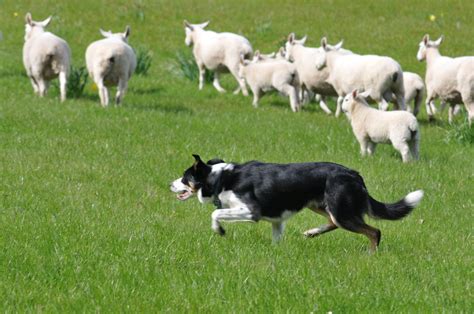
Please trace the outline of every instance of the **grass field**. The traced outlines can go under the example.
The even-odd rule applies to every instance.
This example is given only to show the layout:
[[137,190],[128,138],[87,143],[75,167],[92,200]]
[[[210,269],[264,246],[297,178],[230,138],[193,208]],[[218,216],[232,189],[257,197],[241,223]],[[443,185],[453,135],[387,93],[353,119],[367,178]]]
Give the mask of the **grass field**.
[[[309,34],[308,46],[319,46],[320,37],[327,35],[331,44],[345,38],[345,47],[357,52],[390,55],[400,62],[404,69],[424,74],[426,64],[416,61],[417,46],[423,35],[446,35],[441,51],[447,55],[474,55],[473,1],[290,1],[115,1],[26,1],[0,0],[0,119],[0,309],[4,312],[285,312],[299,313],[320,312],[471,312],[474,308],[473,280],[474,146],[451,137],[453,130],[465,121],[465,113],[455,118],[455,127],[448,126],[446,112],[434,123],[428,124],[424,107],[419,117],[422,133],[420,161],[403,165],[397,152],[387,145],[379,146],[375,157],[362,158],[347,119],[328,117],[313,103],[294,115],[286,100],[276,95],[264,96],[258,109],[251,107],[251,98],[217,93],[209,83],[200,93],[197,84],[184,78],[175,60],[178,52],[191,56],[190,49],[184,45],[183,18],[197,23],[211,18],[210,30],[241,32],[262,52],[275,51],[292,30],[299,36]],[[203,206],[196,200],[178,202],[167,186],[192,163],[191,153],[199,153],[204,158],[221,157],[228,161],[242,162],[253,159],[272,162],[335,161],[360,171],[372,196],[381,201],[394,201],[417,188],[425,190],[425,199],[409,217],[399,222],[369,221],[383,232],[379,252],[369,255],[367,238],[340,230],[308,241],[301,232],[326,222],[307,210],[289,221],[282,243],[272,246],[270,223],[227,225],[227,237],[214,236],[210,228],[211,206]],[[130,44],[153,52],[150,74],[132,78],[122,107],[100,108],[97,93],[89,81],[82,97],[59,104],[58,88],[52,87],[44,100],[34,96],[20,59],[24,33],[24,15],[29,10],[38,21],[54,14],[49,30],[66,39],[72,48],[74,66],[84,66],[84,52],[89,43],[100,38],[99,27],[121,32],[128,23],[132,28]],[[222,82],[230,91],[236,84],[228,75]]]

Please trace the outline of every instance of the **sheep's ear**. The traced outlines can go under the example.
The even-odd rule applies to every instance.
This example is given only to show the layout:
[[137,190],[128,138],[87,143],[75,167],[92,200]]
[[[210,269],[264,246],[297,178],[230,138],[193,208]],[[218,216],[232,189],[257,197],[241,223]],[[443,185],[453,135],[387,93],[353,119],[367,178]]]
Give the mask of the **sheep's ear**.
[[423,38],[423,40],[422,40],[426,47],[427,44],[428,46],[429,39],[429,35],[427,34],[425,34]]
[[321,47],[326,50],[327,46],[327,38],[325,37],[324,36],[321,40]]
[[307,39],[307,35],[305,35],[300,41],[299,39],[299,43],[303,45],[304,45]]
[[358,94],[358,90],[356,89],[354,89],[351,94],[352,94],[352,96],[354,99],[357,98]]
[[127,39],[130,35],[131,29],[129,25],[127,25],[124,33],[123,34],[124,38],[125,38]]
[[295,40],[295,35],[294,33],[290,33],[288,37],[288,42],[291,44],[293,44]]
[[361,93],[359,93],[359,97],[361,97],[365,99],[369,97],[371,93],[371,92],[372,91],[368,90],[366,91],[365,91]]
[[280,47],[279,51],[278,52],[282,55],[286,54],[285,53],[285,48],[284,47]]
[[52,16],[49,16],[49,17],[41,22],[37,23],[39,24],[44,28],[46,28],[48,26],[52,19]]
[[33,24],[33,22],[32,17],[30,12],[28,12],[25,17],[25,20],[26,24],[30,25],[31,27]]
[[437,46],[439,46],[442,42],[444,40],[444,36],[442,35],[433,43]]
[[[259,61],[261,58],[261,54],[259,50],[256,50],[254,53],[254,57],[256,57]],[[243,55],[240,56],[243,58]]]
[[111,36],[111,34],[112,36],[111,31],[105,31],[101,29],[100,28],[100,32],[103,37],[107,38]]
[[269,58],[274,58],[276,55],[276,53],[274,52],[271,53],[266,56]]
[[187,20],[184,20],[184,26],[192,31],[193,29],[194,31],[194,29],[193,25],[188,22]]
[[342,48],[343,44],[343,40],[341,40],[341,41],[333,47],[337,50],[338,50]]
[[206,21],[206,22],[199,24],[199,27],[203,29],[207,27],[209,25],[210,21]]

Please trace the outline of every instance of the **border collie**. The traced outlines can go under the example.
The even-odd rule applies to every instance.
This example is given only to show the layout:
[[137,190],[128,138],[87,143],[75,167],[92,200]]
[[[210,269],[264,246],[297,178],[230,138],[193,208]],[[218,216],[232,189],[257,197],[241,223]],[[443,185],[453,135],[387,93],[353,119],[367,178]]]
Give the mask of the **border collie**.
[[304,232],[305,237],[313,237],[340,228],[367,236],[371,244],[369,248],[373,251],[377,249],[381,236],[380,230],[366,224],[363,219],[364,214],[380,219],[397,220],[406,216],[418,205],[424,195],[422,189],[411,193],[401,200],[392,204],[388,204],[377,201],[369,195],[363,180],[359,173],[336,163],[322,162],[279,164],[251,161],[243,164],[227,163],[219,159],[213,159],[204,164],[199,155],[194,155],[195,163],[184,172],[183,176],[172,182],[170,187],[180,201],[184,201],[196,194],[201,203],[214,202],[218,208],[212,214],[212,230],[223,236],[225,232],[220,223],[224,221],[230,222],[245,221],[257,222],[263,220],[272,222],[273,239],[276,243],[282,236],[285,221],[305,207],[328,218],[328,224]]

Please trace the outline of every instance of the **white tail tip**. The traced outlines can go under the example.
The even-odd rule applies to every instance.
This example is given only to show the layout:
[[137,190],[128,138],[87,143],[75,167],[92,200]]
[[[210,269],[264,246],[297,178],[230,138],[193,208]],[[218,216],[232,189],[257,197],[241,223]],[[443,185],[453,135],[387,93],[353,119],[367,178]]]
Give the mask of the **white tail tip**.
[[424,195],[424,194],[423,190],[418,190],[408,194],[404,199],[405,203],[409,206],[411,207],[415,207],[419,204],[422,199]]

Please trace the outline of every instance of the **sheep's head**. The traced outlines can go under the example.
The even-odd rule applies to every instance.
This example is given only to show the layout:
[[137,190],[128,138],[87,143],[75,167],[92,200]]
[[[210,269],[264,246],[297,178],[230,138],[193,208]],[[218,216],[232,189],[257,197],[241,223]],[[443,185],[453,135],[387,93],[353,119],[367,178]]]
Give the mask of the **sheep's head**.
[[353,90],[353,91],[344,97],[341,108],[342,110],[350,120],[351,114],[353,110],[357,104],[367,105],[368,106],[366,99],[370,96],[370,91],[360,92],[356,89]]
[[438,49],[443,40],[444,37],[442,36],[435,41],[431,41],[429,40],[429,36],[427,33],[423,38],[421,42],[419,44],[419,49],[417,53],[417,58],[420,62],[421,61],[425,60],[427,48],[433,48]]
[[210,22],[210,21],[205,22],[200,24],[191,24],[186,20],[184,20],[185,34],[186,35],[185,40],[185,44],[188,46],[190,46],[194,44],[194,40],[193,36],[196,30],[201,29],[201,30],[207,27]]
[[33,21],[32,18],[31,13],[28,12],[25,17],[25,23],[26,21],[25,28],[25,41],[31,38],[35,33],[39,33],[44,32],[44,28],[46,28],[49,24],[51,22],[52,16],[49,17],[43,21],[39,22],[37,21]]
[[125,42],[123,43],[128,43],[128,38],[130,34],[131,31],[130,26],[127,25],[124,33],[113,33],[109,30],[110,31],[105,31],[101,29],[100,28],[100,33],[106,38],[118,39],[119,40]]
[[263,61],[268,61],[275,60],[276,53],[275,52],[268,54],[263,54],[258,50],[257,49],[254,53],[254,55],[251,61],[251,63],[255,63]]
[[276,54],[275,59],[280,60],[286,60],[286,52],[284,47],[280,47],[280,48]]
[[285,53],[286,60],[291,62],[294,61],[293,56],[293,48],[295,45],[299,45],[304,46],[305,43],[307,39],[307,38],[306,34],[302,39],[298,40],[295,38],[295,34],[294,33],[290,33],[287,41],[285,44],[285,48],[286,54]]
[[338,44],[334,45],[332,45],[328,44],[326,36],[321,39],[320,55],[319,53],[317,60],[316,61],[316,67],[319,71],[320,70],[326,66],[327,60],[326,53],[333,51],[340,51],[342,47],[343,43],[342,39]]

